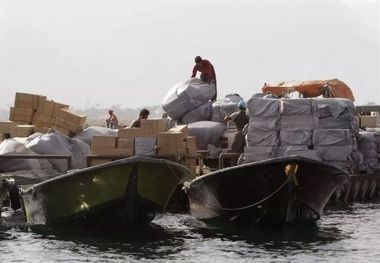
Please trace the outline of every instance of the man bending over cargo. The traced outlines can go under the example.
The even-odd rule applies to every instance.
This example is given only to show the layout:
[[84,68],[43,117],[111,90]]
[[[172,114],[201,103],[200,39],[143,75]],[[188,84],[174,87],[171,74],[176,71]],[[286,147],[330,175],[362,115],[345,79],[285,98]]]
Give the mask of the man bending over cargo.
[[140,128],[141,126],[141,119],[147,119],[150,113],[149,110],[148,110],[144,108],[144,109],[141,110],[139,115],[138,119],[133,121],[130,127],[131,128]]
[[215,101],[217,96],[216,81],[216,76],[215,71],[213,66],[208,60],[204,59],[203,59],[199,56],[198,55],[195,59],[195,63],[196,63],[193,68],[193,72],[192,73],[191,78],[195,78],[197,71],[201,72],[200,78],[205,82],[209,83],[214,83],[215,85],[215,94],[211,99],[211,101]]
[[108,112],[109,114],[109,118],[106,119],[107,128],[116,129],[118,128],[118,119],[116,115],[113,110],[109,110]]
[[245,140],[245,129],[244,129],[249,122],[249,118],[246,112],[246,104],[242,99],[238,104],[239,111],[225,116],[224,120],[226,124],[229,121],[234,121],[236,125],[237,131],[234,137],[231,148],[231,152],[240,153],[244,152]]

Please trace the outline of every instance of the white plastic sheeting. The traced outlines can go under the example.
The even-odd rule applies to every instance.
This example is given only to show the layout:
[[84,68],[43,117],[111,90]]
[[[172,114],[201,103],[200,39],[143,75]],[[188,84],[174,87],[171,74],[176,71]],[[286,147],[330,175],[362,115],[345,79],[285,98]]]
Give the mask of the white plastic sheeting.
[[80,140],[88,144],[89,145],[91,145],[93,135],[94,136],[117,136],[118,132],[117,130],[112,129],[104,127],[99,127],[93,126],[85,129],[74,136],[73,138],[76,139]]
[[188,125],[188,132],[189,136],[195,136],[196,138],[197,144],[197,148],[201,150],[203,150],[207,149],[208,144],[211,144],[215,146],[219,146],[219,142],[220,138],[223,134],[226,129],[226,125],[222,123],[218,122],[206,121],[198,121],[200,122],[195,122]]
[[207,121],[211,119],[212,109],[212,102],[207,102],[203,104],[192,110],[184,115],[181,119],[181,123],[186,124],[195,123],[193,122],[202,121]]
[[215,92],[215,84],[210,84],[206,83],[199,79],[195,78],[191,78],[191,79],[177,83],[170,89],[164,98],[162,104],[163,109],[165,110],[169,117],[175,120],[179,120],[183,115],[202,104],[208,101],[214,96]]
[[212,105],[212,112],[211,121],[224,122],[224,119],[227,114],[230,114],[239,111],[238,103],[243,99],[240,95],[236,94],[227,94],[223,100],[219,100],[215,101]]

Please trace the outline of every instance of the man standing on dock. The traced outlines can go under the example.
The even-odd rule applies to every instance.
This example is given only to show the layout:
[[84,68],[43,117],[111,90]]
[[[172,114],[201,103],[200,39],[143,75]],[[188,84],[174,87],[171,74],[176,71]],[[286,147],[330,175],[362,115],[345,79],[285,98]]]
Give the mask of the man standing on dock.
[[203,59],[199,56],[198,55],[195,59],[195,63],[196,63],[193,68],[193,72],[192,73],[191,78],[195,78],[197,71],[201,72],[201,76],[200,77],[203,81],[208,83],[211,84],[211,83],[215,84],[215,94],[211,99],[211,101],[215,101],[217,96],[216,80],[216,76],[215,71],[213,66],[208,60],[204,59]]

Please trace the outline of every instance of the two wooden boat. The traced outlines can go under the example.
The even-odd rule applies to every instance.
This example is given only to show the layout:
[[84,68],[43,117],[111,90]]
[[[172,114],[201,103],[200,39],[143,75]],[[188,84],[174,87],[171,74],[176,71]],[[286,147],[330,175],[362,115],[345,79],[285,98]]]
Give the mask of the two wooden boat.
[[114,229],[121,230],[149,223],[157,213],[163,213],[176,187],[193,177],[189,169],[176,163],[164,160],[136,156],[84,169],[71,172],[37,184],[23,192],[21,196],[27,222],[35,224],[45,224],[51,226],[66,226],[104,230]]
[[191,212],[198,219],[217,221],[229,221],[253,224],[259,223],[280,224],[286,223],[291,224],[308,221],[314,221],[320,218],[321,212],[336,188],[340,186],[348,179],[348,175],[342,170],[322,162],[296,156],[277,158],[246,164],[220,170],[197,178],[190,182],[186,182],[184,188],[188,196]]

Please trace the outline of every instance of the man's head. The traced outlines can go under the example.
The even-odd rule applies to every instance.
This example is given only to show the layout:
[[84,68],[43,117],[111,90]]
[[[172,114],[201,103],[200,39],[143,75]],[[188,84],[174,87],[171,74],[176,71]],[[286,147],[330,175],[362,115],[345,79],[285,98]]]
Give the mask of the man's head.
[[112,115],[114,111],[113,110],[109,110],[108,112],[111,116]]
[[144,109],[141,110],[139,115],[141,119],[147,119],[150,113],[149,110],[148,110],[144,108]]
[[202,62],[202,58],[200,56],[196,56],[195,58],[195,62],[196,64],[200,64]]
[[245,102],[243,101],[245,100],[240,100],[238,103],[238,108],[241,110],[247,109],[245,108],[247,107]]

